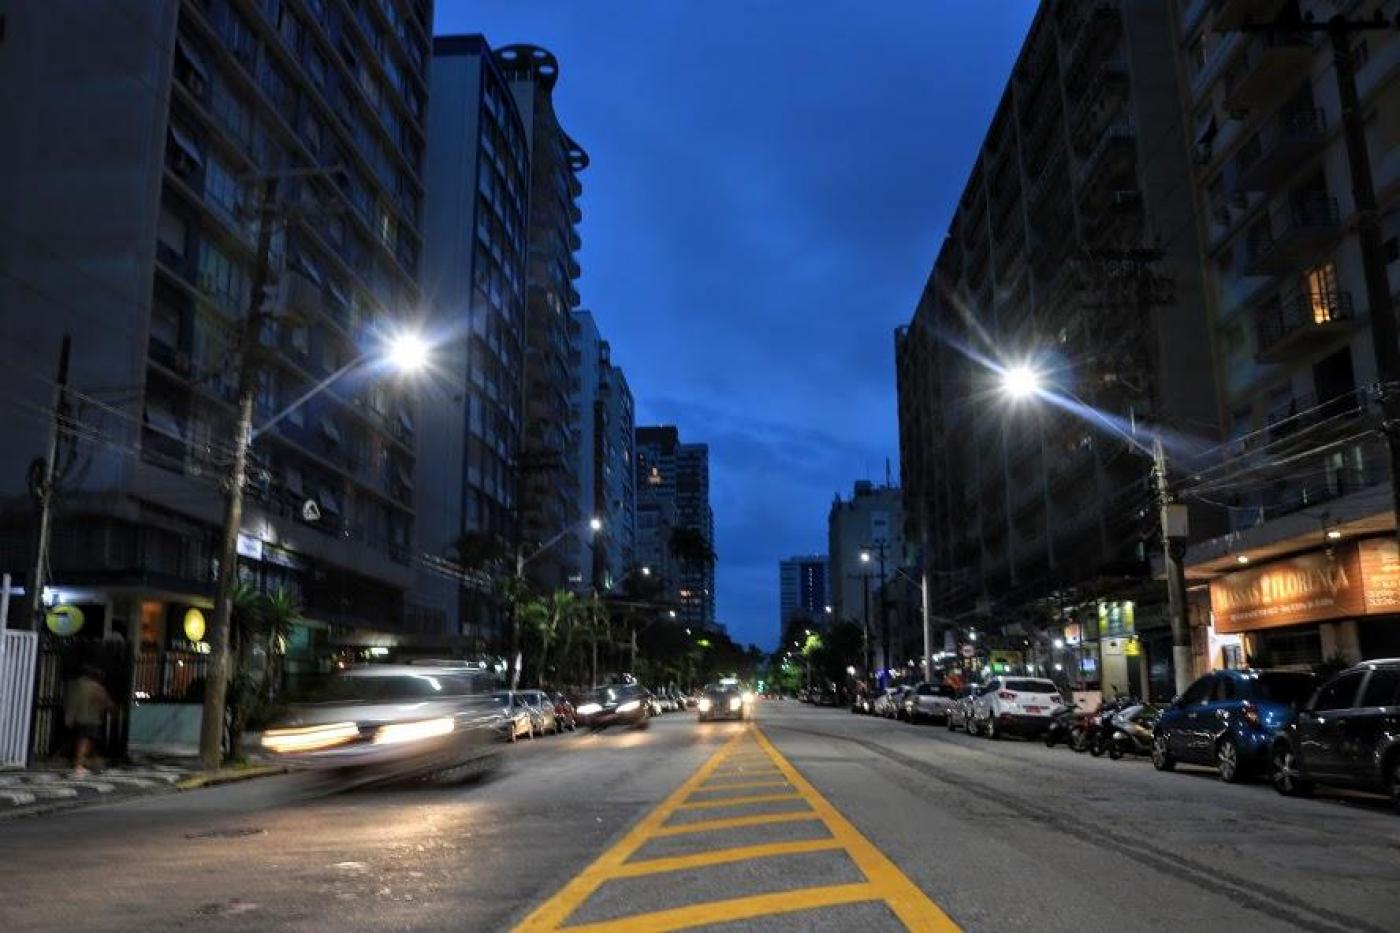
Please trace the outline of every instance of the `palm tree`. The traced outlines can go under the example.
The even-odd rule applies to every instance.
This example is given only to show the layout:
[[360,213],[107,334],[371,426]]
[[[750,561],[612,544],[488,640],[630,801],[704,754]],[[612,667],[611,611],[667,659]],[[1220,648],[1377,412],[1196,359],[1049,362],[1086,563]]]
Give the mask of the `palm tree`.
[[600,637],[603,641],[606,648],[611,646],[611,618],[609,610],[605,603],[595,594],[582,604],[581,623],[591,643],[591,662],[590,685],[597,686],[598,650]]

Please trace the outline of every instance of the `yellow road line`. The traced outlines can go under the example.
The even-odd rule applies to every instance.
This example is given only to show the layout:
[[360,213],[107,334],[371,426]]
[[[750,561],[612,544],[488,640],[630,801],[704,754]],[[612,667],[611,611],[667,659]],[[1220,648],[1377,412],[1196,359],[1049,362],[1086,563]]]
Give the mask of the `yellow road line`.
[[731,737],[722,747],[660,805],[647,814],[614,845],[583,870],[560,891],[529,914],[516,929],[521,933],[531,931],[556,930],[562,927],[572,913],[581,905],[645,843],[688,795],[707,780],[712,772],[722,763],[727,753],[746,736],[741,732]]
[[654,858],[628,862],[618,869],[614,877],[636,877],[659,873],[704,867],[754,859],[809,853],[842,848],[840,843],[830,838],[760,844],[702,852],[688,855]]
[[813,811],[820,815],[836,839],[843,842],[849,855],[909,930],[948,933],[959,930],[958,926],[897,867],[832,806],[777,750],[762,732],[754,728],[754,738],[770,755],[792,784],[806,795]]
[[789,822],[814,821],[821,819],[814,810],[785,813],[760,814],[678,824],[660,827],[652,832],[652,837],[665,837],[718,830]]
[[701,925],[709,925],[879,899],[873,884],[859,883],[795,890],[705,903],[640,915],[569,927],[573,933],[657,933]]
[[[717,785],[705,784],[696,789],[695,793],[707,793],[711,792],[768,787],[791,787],[786,779],[777,779],[775,780],[759,780],[748,782],[734,782]],[[705,798],[709,799],[720,799],[718,798]]]
[[685,802],[676,809],[684,811],[694,810],[717,809],[728,807],[780,801],[799,801],[803,799],[800,794],[794,792],[784,793],[761,794],[718,798],[709,798],[696,802]]
[[707,783],[708,787],[722,787],[729,786],[732,782],[728,779],[773,779],[783,775],[780,770],[773,768],[742,771],[734,771],[720,772],[713,775]]

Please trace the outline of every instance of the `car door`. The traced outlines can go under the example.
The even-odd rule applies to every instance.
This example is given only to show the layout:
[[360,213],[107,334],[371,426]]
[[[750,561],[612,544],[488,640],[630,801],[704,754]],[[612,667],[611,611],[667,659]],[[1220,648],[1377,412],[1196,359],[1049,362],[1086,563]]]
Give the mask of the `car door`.
[[1331,780],[1343,777],[1346,771],[1346,758],[1343,748],[1345,722],[1354,710],[1360,688],[1367,672],[1363,670],[1351,670],[1338,675],[1321,688],[1308,709],[1299,714],[1299,754],[1302,765],[1309,775]]
[[1209,701],[1215,686],[1215,674],[1208,674],[1195,681],[1177,701],[1166,717],[1162,727],[1167,739],[1168,749],[1173,756],[1184,761],[1197,761],[1195,749],[1201,744],[1194,734],[1200,729],[1199,718],[1201,711]]
[[1400,699],[1400,670],[1381,668],[1372,670],[1363,685],[1355,708],[1341,712],[1339,724],[1341,735],[1339,769],[1338,777],[1352,784],[1363,785],[1373,784],[1382,777],[1376,767],[1375,752],[1387,732],[1389,721],[1394,718],[1394,706]]

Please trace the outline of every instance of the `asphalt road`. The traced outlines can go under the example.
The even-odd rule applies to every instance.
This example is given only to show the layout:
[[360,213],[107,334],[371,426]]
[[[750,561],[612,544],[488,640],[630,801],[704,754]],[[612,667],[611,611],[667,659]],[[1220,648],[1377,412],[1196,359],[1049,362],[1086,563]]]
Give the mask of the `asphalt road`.
[[1400,929],[1400,821],[1382,801],[1333,795],[1311,800],[1282,799],[1266,786],[1227,786],[1205,771],[1157,774],[1145,760],[1108,761],[1022,741],[992,741],[789,703],[762,703],[756,730],[742,724],[696,724],[692,714],[667,714],[648,730],[551,737],[508,748],[496,773],[475,783],[334,791],[308,775],[289,775],[0,823],[0,930],[462,930],[547,929],[563,924],[590,929],[873,930],[902,928],[1046,931],[1208,929],[1375,931]]

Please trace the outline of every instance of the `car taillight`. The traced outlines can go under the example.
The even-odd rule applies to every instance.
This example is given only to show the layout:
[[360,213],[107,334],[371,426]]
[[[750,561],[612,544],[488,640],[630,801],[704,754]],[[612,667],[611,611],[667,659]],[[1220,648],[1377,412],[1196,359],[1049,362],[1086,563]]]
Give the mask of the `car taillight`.
[[1252,727],[1259,727],[1261,723],[1259,712],[1252,704],[1245,703],[1242,708],[1242,718]]
[[998,694],[998,698],[1003,700],[1010,701],[1017,699],[1017,694],[1009,691],[1000,691]]

